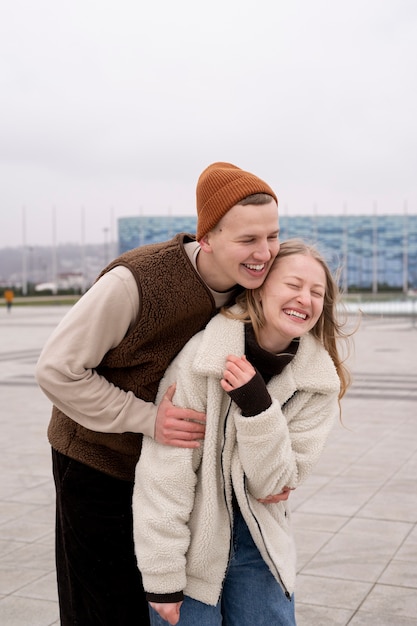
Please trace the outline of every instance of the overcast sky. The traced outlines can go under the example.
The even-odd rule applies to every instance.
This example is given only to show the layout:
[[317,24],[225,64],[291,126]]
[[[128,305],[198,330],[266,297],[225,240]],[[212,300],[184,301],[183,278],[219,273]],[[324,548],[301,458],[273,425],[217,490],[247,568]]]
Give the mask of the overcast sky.
[[195,185],[200,172],[213,161],[229,161],[264,178],[277,192],[281,214],[390,213],[417,213],[417,0],[213,0],[204,3],[197,0],[2,0],[0,14],[0,247],[57,243],[71,241],[102,242],[106,232],[116,236],[117,217],[144,214],[192,215],[195,211]]

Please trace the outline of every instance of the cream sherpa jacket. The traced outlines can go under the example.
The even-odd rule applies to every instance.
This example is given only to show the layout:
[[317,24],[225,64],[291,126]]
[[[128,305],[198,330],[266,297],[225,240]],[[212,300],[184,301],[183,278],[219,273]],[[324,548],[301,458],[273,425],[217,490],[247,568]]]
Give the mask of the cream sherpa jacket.
[[267,386],[273,401],[269,409],[253,417],[243,417],[238,407],[221,388],[220,384],[227,354],[244,354],[244,323],[218,314],[204,330],[191,339],[172,363],[160,385],[158,401],[171,383],[176,382],[175,404],[207,413],[206,437],[200,449],[192,450],[160,445],[148,437],[144,438],[142,453],[137,466],[133,503],[135,548],[146,591],[161,594],[183,591],[186,595],[205,603],[215,605],[219,599],[228,562],[232,523],[232,484],[241,511],[257,546],[275,578],[290,595],[295,588],[296,558],[288,502],[261,504],[257,499],[281,492],[285,486],[296,488],[306,479],[319,458],[338,411],[339,380],[333,362],[324,347],[311,335],[301,337],[297,354],[281,373],[271,379]]

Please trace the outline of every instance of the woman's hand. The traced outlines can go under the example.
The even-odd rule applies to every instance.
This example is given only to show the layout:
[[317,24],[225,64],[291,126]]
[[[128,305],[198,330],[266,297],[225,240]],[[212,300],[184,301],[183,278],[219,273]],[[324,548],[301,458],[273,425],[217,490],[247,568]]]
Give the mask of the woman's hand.
[[238,357],[234,355],[230,355],[227,357],[225,369],[223,373],[223,377],[221,381],[221,385],[225,392],[229,392],[244,385],[252,379],[255,375],[256,371],[246,358],[246,356]]
[[180,608],[182,604],[182,600],[181,602],[171,603],[161,603],[151,602],[149,603],[152,608],[165,620],[171,625],[174,626],[178,623],[180,616]]

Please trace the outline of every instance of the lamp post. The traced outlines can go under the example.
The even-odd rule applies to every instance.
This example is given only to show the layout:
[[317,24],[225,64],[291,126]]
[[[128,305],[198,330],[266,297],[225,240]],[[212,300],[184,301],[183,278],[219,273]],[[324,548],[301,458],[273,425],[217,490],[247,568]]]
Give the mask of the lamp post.
[[27,295],[27,257],[26,236],[26,212],[25,207],[22,207],[22,295],[25,296]]
[[108,256],[108,237],[109,229],[108,227],[104,227],[103,229],[104,237],[104,265],[107,265],[109,261]]

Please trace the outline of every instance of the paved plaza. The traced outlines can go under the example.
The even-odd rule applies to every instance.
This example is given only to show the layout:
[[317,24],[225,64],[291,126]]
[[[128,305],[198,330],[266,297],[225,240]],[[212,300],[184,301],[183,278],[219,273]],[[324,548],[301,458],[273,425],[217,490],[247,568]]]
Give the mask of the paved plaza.
[[[306,484],[291,495],[298,550],[298,580],[296,600],[298,626],[410,626],[417,623],[417,329],[410,318],[365,318],[355,340],[355,352],[350,359],[355,381],[343,404],[343,424],[336,424],[320,463]],[[50,451],[46,436],[51,406],[34,381],[33,370],[41,348],[52,330],[67,311],[67,307],[15,307],[9,312],[0,306],[0,384],[1,402],[0,425],[0,622],[1,626],[47,626],[59,624],[54,565],[54,491],[51,473]]]

